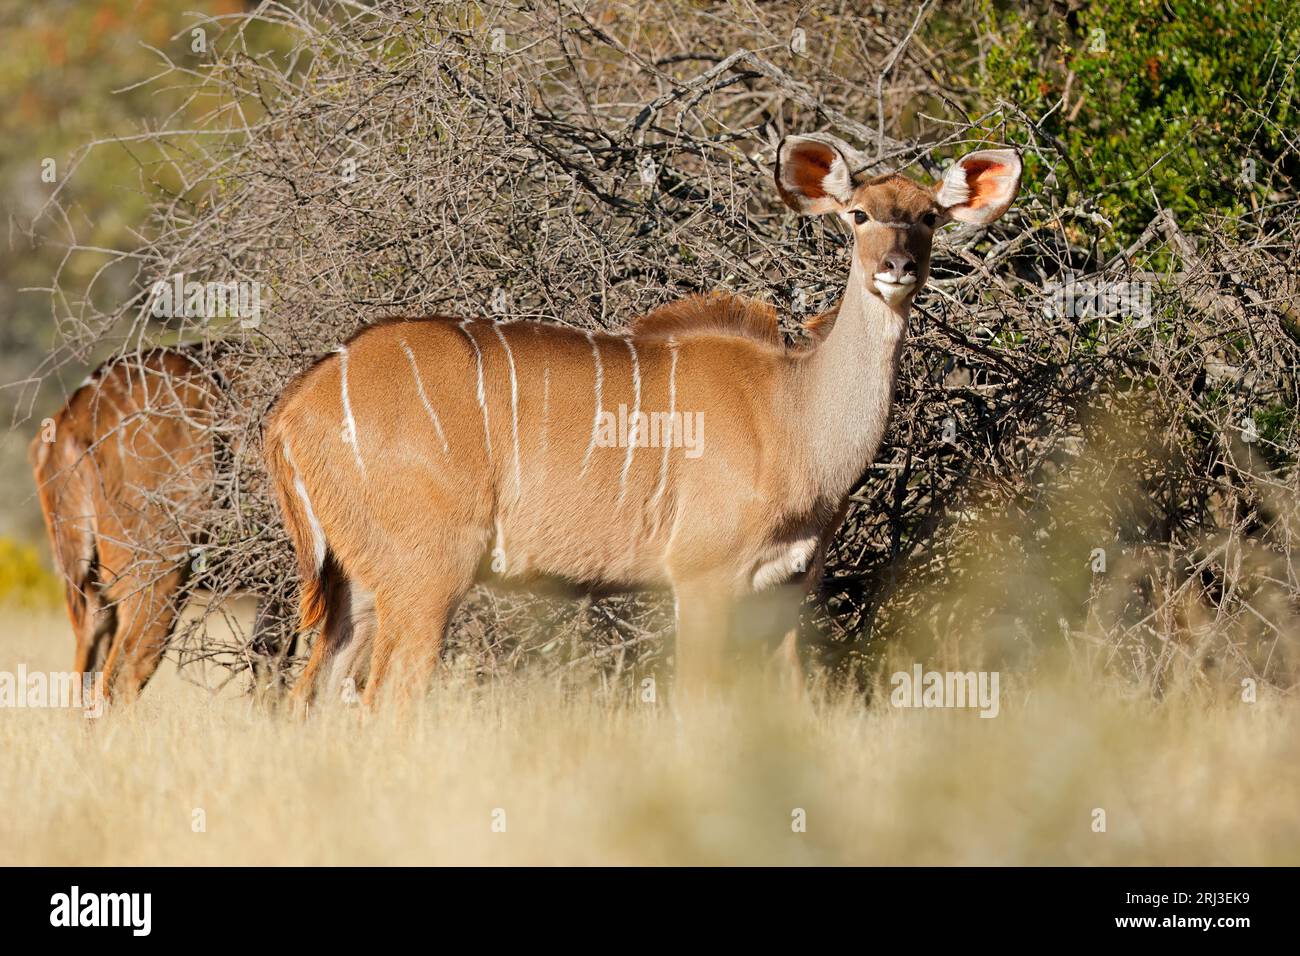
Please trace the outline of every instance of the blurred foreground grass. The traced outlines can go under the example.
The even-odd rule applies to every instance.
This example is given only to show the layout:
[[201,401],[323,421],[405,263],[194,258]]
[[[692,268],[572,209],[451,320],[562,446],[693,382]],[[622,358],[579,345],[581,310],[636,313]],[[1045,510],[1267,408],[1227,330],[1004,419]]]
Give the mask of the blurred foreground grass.
[[[359,718],[353,709],[318,713],[305,724],[254,711],[244,698],[208,693],[164,673],[137,707],[91,721],[66,711],[0,709],[0,864],[1249,864],[1300,863],[1298,703],[1264,694],[1255,704],[1178,698],[1155,702],[1039,674],[1031,683],[1003,673],[1000,716],[981,720],[973,710],[905,710],[841,698],[798,710],[760,687],[738,688],[730,701],[681,724],[664,705],[598,699],[598,692],[563,692],[537,679],[512,679],[477,687],[451,672],[412,719]],[[66,667],[71,644],[60,616],[3,612],[0,669]],[[1106,812],[1106,832],[1092,830],[1098,807]],[[798,809],[806,814],[806,833],[791,829]]]

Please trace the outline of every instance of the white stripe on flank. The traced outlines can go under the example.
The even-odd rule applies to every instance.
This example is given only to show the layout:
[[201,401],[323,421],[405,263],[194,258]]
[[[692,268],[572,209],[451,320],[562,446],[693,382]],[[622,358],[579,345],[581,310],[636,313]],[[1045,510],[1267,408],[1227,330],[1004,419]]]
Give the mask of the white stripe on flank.
[[595,408],[591,435],[581,468],[580,478],[584,477],[588,469],[589,463],[596,444],[602,407],[603,368],[599,348],[592,331],[586,331],[586,337],[591,345],[595,363]]
[[550,377],[548,362],[544,365],[543,384],[543,404],[541,434],[542,466],[545,466],[545,456],[548,450],[549,436]]
[[674,440],[678,440],[675,430],[676,375],[678,356],[678,344],[675,338],[669,337],[668,344],[670,355],[668,427],[673,430],[667,438],[661,433],[662,453],[659,483],[652,500],[651,507],[656,508],[665,491],[668,471],[669,452]]
[[347,379],[347,372],[348,352],[346,347],[340,346],[337,351],[340,356],[341,394],[341,399],[344,416],[344,425],[342,431],[343,440],[351,446],[356,463],[363,476],[366,470],[360,454],[357,438],[356,425],[351,406],[349,395]]
[[323,529],[315,515],[304,484],[291,453],[289,442],[285,440],[283,447],[284,457],[293,474],[295,489],[303,504],[312,534],[315,568],[318,572],[325,561],[326,544]]
[[620,478],[620,485],[619,502],[623,501],[626,495],[626,487],[628,475],[639,437],[639,422],[641,395],[641,382],[638,355],[634,344],[630,338],[624,340],[628,348],[631,358],[634,395],[634,405],[631,415],[631,424],[627,435],[628,447]]
[[518,388],[516,370],[512,351],[501,329],[500,323],[494,323],[494,331],[504,347],[507,357],[510,375],[514,463],[516,491],[516,501],[520,495],[522,486],[520,456],[518,402]]
[[409,360],[419,396],[423,405],[435,428],[445,454],[449,452],[449,446],[440,419],[430,402],[423,386],[413,351],[403,338],[399,342]]
[[493,462],[493,456],[490,432],[488,411],[485,399],[483,359],[481,350],[476,340],[467,327],[474,320],[466,320],[459,323],[459,327],[467,337],[473,346],[476,355],[477,375],[477,397],[482,414],[486,448],[489,464]]

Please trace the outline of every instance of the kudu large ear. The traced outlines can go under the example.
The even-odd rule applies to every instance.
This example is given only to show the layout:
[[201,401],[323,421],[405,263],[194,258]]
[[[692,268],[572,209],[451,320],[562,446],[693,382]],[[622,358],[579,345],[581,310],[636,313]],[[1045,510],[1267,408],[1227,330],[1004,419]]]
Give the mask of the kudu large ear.
[[1000,218],[1011,205],[1018,191],[1023,164],[1016,152],[1010,149],[974,151],[953,163],[946,171],[941,181],[935,187],[936,201],[953,219],[980,224],[987,224]]
[[839,211],[850,201],[854,190],[853,171],[857,153],[845,143],[825,134],[806,136],[787,136],[779,146],[775,176],[778,191],[784,201],[795,211],[805,215],[815,215]]

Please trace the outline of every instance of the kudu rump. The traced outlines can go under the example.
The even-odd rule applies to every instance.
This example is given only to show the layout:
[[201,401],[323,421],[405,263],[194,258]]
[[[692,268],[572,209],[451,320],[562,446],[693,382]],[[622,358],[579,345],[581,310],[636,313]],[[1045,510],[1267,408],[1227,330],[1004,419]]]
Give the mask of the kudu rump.
[[[547,576],[597,588],[672,588],[677,610],[676,658],[679,684],[691,695],[718,674],[734,602],[745,596],[791,583],[794,604],[816,580],[848,494],[870,464],[885,431],[912,300],[927,278],[934,229],[951,219],[987,224],[1005,213],[1018,189],[1022,164],[1011,150],[979,150],[953,164],[933,190],[896,175],[866,178],[854,174],[857,153],[829,136],[799,136],[782,141],[775,180],[782,199],[801,214],[839,214],[855,237],[847,287],[837,306],[807,323],[813,345],[785,347],[771,306],[723,294],[682,299],[638,320],[629,335],[586,332],[551,324],[444,318],[390,321],[370,326],[296,378],[279,400],[265,431],[265,455],[301,571],[301,629],[322,628],[294,697],[307,702],[324,665],[350,666],[357,620],[375,614],[367,704],[390,682],[405,693],[428,684],[453,610],[477,578]],[[670,424],[702,422],[699,447],[686,447]],[[797,671],[793,629],[781,647]],[[614,416],[627,419],[626,435],[610,426]]]

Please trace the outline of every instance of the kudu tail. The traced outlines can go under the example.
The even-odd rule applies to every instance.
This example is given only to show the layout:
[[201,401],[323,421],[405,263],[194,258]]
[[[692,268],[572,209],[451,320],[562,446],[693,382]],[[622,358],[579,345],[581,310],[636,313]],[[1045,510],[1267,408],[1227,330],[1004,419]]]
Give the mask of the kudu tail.
[[296,558],[301,585],[298,631],[302,633],[324,625],[329,605],[328,596],[338,569],[327,548],[322,528],[316,518],[304,480],[294,459],[291,445],[276,427],[279,419],[274,417],[266,435],[264,452],[267,468]]

